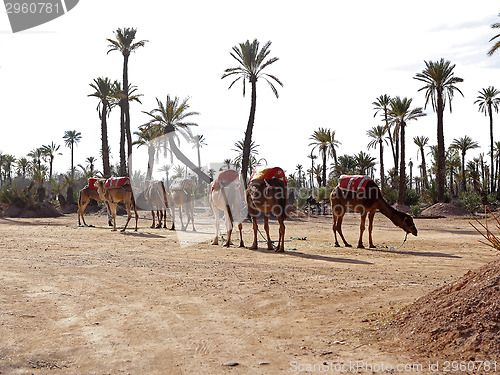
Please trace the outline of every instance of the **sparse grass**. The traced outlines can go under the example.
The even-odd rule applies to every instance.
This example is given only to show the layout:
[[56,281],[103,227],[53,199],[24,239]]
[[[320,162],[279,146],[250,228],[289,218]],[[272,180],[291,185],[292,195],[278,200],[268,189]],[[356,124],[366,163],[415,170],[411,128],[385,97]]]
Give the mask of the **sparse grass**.
[[[487,241],[482,240],[478,241],[497,250],[500,250],[500,240],[492,231],[488,225],[488,218],[485,214],[485,224],[479,221],[476,217],[475,220],[478,225],[477,228],[471,221],[470,223],[473,228]],[[500,231],[500,221],[499,216],[495,216],[489,208],[490,207],[486,207],[486,209],[490,214],[495,221],[493,225],[496,229],[496,230]],[[482,227],[484,232],[479,229],[478,227]]]

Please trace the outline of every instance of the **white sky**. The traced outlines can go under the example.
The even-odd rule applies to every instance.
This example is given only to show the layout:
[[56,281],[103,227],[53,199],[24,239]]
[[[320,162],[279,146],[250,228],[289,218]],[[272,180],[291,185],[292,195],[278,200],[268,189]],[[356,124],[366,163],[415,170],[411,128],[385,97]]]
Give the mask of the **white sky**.
[[[37,147],[52,142],[62,145],[54,167],[58,173],[69,169],[69,149],[64,146],[62,137],[66,129],[82,132],[82,140],[75,150],[75,164],[82,163],[89,155],[99,158],[98,169],[103,170],[100,158],[100,123],[96,109],[97,99],[86,96],[92,92],[89,83],[101,76],[122,80],[122,55],[116,51],[107,55],[108,38],[114,38],[113,31],[120,27],[136,27],[138,40],[145,39],[149,42],[130,57],[129,79],[143,95],[142,104],[131,104],[132,130],[147,121],[147,116],[141,112],[155,109],[155,97],[165,101],[167,94],[183,98],[190,96],[191,109],[202,113],[194,119],[199,125],[192,133],[205,135],[207,145],[202,150],[202,164],[235,157],[234,143],[242,139],[249,115],[250,95],[243,97],[240,84],[228,90],[231,79],[220,80],[224,69],[238,65],[229,54],[233,45],[256,38],[263,44],[272,40],[271,56],[279,57],[279,61],[267,68],[267,72],[276,75],[285,84],[276,100],[265,81],[258,81],[257,104],[254,137],[262,157],[271,165],[281,166],[289,173],[294,172],[297,163],[309,168],[310,136],[319,127],[332,128],[341,144],[338,155],[367,151],[367,129],[379,124],[379,117],[375,118],[372,103],[380,94],[413,98],[414,106],[424,106],[424,93],[416,91],[423,85],[412,78],[424,69],[424,60],[437,60],[442,57],[456,64],[455,75],[464,79],[464,83],[458,85],[465,97],[457,95],[452,103],[453,113],[445,112],[445,139],[447,146],[453,139],[469,134],[482,148],[468,152],[468,159],[488,151],[489,137],[488,120],[473,103],[481,89],[492,85],[500,89],[500,53],[488,58],[486,54],[492,43],[487,42],[496,32],[490,28],[491,23],[500,21],[498,1],[460,2],[448,0],[421,0],[418,4],[393,0],[363,0],[354,2],[257,0],[252,2],[191,0],[176,1],[83,0],[68,14],[31,30],[12,34],[6,13],[0,14],[0,151],[20,157]],[[428,135],[431,144],[436,144],[436,116],[429,105],[428,116],[407,125],[407,159],[419,163],[412,138],[418,135]],[[108,121],[113,165],[118,162],[119,111],[117,107]],[[385,150],[386,169],[392,166],[392,156],[388,145]],[[500,130],[496,124],[496,141],[500,136]],[[369,153],[378,158],[378,149]],[[500,123],[499,115],[495,115],[495,124]],[[183,142],[183,150],[192,149]]]

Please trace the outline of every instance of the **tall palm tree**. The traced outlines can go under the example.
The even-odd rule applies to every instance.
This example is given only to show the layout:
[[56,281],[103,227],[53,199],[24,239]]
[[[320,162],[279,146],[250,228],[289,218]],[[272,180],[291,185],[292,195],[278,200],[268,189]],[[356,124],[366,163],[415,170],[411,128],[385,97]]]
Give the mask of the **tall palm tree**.
[[[500,48],[500,34],[498,34],[496,35],[490,39],[490,43],[491,42],[498,38],[498,40],[496,40],[492,48],[488,51],[488,55],[491,56]],[[493,23],[491,26],[492,29],[500,29],[500,22],[495,22],[497,23]]]
[[195,135],[193,138],[193,144],[194,142],[193,148],[196,148],[197,150],[198,162],[198,166],[201,170],[201,165],[200,150],[205,144],[206,146],[205,137],[202,135]]
[[129,98],[130,98],[128,74],[128,65],[130,53],[135,52],[139,47],[143,47],[148,40],[142,40],[134,43],[137,29],[133,28],[118,28],[115,32],[115,36],[116,40],[108,39],[106,40],[110,43],[108,53],[112,51],[120,51],[123,57],[123,77],[122,82],[124,91],[123,96],[123,102],[121,106],[121,118],[122,126],[125,130],[127,138],[127,149],[128,151],[127,156],[129,160],[132,153],[132,138],[130,126]]
[[199,114],[198,112],[188,111],[190,107],[188,103],[189,98],[185,98],[181,103],[178,97],[171,99],[169,94],[164,104],[156,97],[157,107],[149,112],[142,111],[152,118],[145,126],[153,126],[158,128],[161,132],[161,134],[166,136],[166,141],[171,152],[173,152],[179,161],[180,161],[199,176],[205,182],[210,183],[210,177],[206,174],[183,154],[175,142],[178,137],[177,133],[183,135],[185,139],[190,141],[194,138],[189,126],[198,126],[193,122],[187,121],[187,118]]
[[[320,128],[317,130],[315,130],[310,138],[313,142],[308,145],[313,146],[313,150],[317,148],[319,153],[322,157],[323,170],[322,175],[322,186],[326,186],[326,174],[327,166],[326,168],[329,146],[331,138],[331,133],[330,129],[324,128]],[[337,164],[337,162],[334,163]]]
[[404,204],[405,193],[406,189],[406,172],[405,149],[405,130],[406,126],[409,121],[418,119],[420,117],[425,116],[421,107],[410,109],[412,99],[405,98],[401,99],[399,96],[391,100],[391,105],[389,115],[390,119],[395,125],[395,132],[399,132],[400,136],[400,155],[401,159],[400,163],[398,204]]
[[[128,90],[122,89],[120,82],[116,82],[115,92],[114,96],[115,104],[120,106],[121,110],[120,133],[120,169],[119,174],[122,176],[129,176],[129,174],[133,172],[132,165],[131,151],[129,149],[125,157],[125,140],[127,137],[127,145],[131,144],[131,140],[129,138],[129,133],[127,129],[125,120],[126,114],[124,108],[129,108],[129,102],[135,101],[142,104],[139,98],[144,95],[140,94],[136,94],[137,87],[130,84],[128,86]],[[128,169],[126,162],[127,158],[129,162]]]
[[147,146],[148,150],[148,162],[146,176],[146,180],[149,181],[152,179],[153,168],[156,154],[159,149],[159,138],[162,134],[162,129],[156,126],[152,125],[147,125],[139,127],[139,131],[133,132],[138,138],[133,144],[138,147],[143,146]]
[[[237,152],[237,156],[233,159],[232,164],[241,166],[243,158],[244,150],[244,139],[239,141],[238,141],[234,144],[235,148],[231,150]],[[250,146],[249,169],[251,173],[252,169],[251,164],[255,165],[258,163],[256,163],[258,152],[257,148],[260,146],[254,142],[256,141],[252,141]]]
[[442,58],[438,61],[424,61],[426,67],[421,73],[417,73],[414,79],[424,82],[424,86],[417,91],[425,90],[426,101],[424,108],[426,108],[429,101],[431,102],[433,109],[437,114],[437,145],[438,149],[437,172],[436,176],[438,191],[438,202],[444,202],[445,179],[445,144],[444,139],[443,116],[447,98],[449,100],[450,114],[452,110],[451,103],[456,90],[463,96],[463,94],[455,85],[464,81],[463,79],[455,76],[453,71],[456,66]]
[[375,112],[374,117],[380,112],[384,119],[385,128],[386,128],[392,151],[396,175],[398,175],[399,162],[399,137],[396,132],[393,137],[391,130],[391,124],[389,121],[388,114],[390,107],[390,103],[391,99],[389,95],[385,94],[379,96],[373,104]]
[[63,138],[66,146],[70,148],[71,152],[71,178],[74,179],[74,146],[78,144],[81,140],[81,133],[75,130],[68,130],[70,131],[65,131]]
[[425,189],[429,189],[429,184],[427,174],[427,170],[426,166],[425,157],[424,147],[428,144],[429,138],[425,136],[417,136],[413,138],[415,144],[419,149],[422,161],[421,165],[421,169],[423,182]]
[[52,177],[53,167],[53,162],[56,155],[61,155],[63,154],[56,152],[60,149],[60,145],[55,145],[53,141],[50,145],[46,145],[42,146],[42,151],[44,155],[44,156],[48,158],[49,166],[49,181]]
[[93,83],[89,84],[95,91],[91,94],[88,95],[99,99],[97,109],[101,123],[101,152],[103,164],[103,176],[108,179],[111,175],[110,161],[107,126],[107,118],[112,108],[115,104],[114,99],[116,95],[118,85],[117,81],[111,82],[109,78],[100,78],[94,79]]
[[41,164],[41,160],[43,156],[43,151],[41,147],[37,148],[36,148],[30,151],[27,155],[28,156],[32,158],[32,162],[33,166],[37,168],[39,170],[41,170],[42,165]]
[[11,173],[13,165],[16,161],[16,159],[14,155],[6,154],[7,155],[3,155],[3,167],[5,175],[5,181],[11,181]]
[[384,138],[387,131],[387,127],[378,125],[372,128],[367,131],[367,135],[372,139],[368,144],[368,149],[373,148],[379,147],[380,163],[380,185],[382,191],[385,185],[384,167],[383,152],[383,143],[388,141]]
[[166,183],[165,185],[168,190],[169,186],[169,174],[171,167],[171,165],[166,164],[164,165],[157,170],[160,172],[165,172],[166,176]]
[[29,160],[25,157],[22,157],[18,159],[16,164],[17,168],[16,169],[18,174],[21,174],[23,178],[25,178],[30,166]]
[[352,174],[356,173],[357,164],[356,163],[355,157],[348,155],[341,155],[343,156],[339,156],[338,161],[337,171],[335,171],[339,174]]
[[495,176],[494,165],[494,149],[493,126],[493,110],[498,113],[499,106],[500,102],[500,96],[499,98],[500,91],[493,87],[494,86],[490,86],[486,89],[482,89],[479,93],[477,99],[473,104],[478,104],[480,112],[484,112],[485,116],[489,116],[490,130],[490,150],[491,164],[490,171],[492,178],[490,179],[491,187],[491,192],[495,192],[495,178],[492,177]]
[[302,176],[303,166],[300,164],[299,163],[296,167],[298,174],[298,187],[300,188],[302,185]]
[[92,177],[94,174],[96,158],[95,158],[91,156],[89,158],[88,156],[85,160],[87,163],[88,169],[89,167],[89,172],[91,175]]
[[245,133],[243,155],[241,166],[241,171],[245,189],[247,186],[247,179],[250,156],[250,150],[252,139],[252,135],[255,117],[257,92],[256,91],[258,78],[266,80],[277,99],[279,96],[278,92],[273,82],[283,86],[282,82],[275,76],[264,72],[265,68],[279,60],[277,57],[268,58],[270,51],[271,42],[269,41],[260,49],[260,43],[256,38],[253,42],[247,41],[236,46],[233,46],[230,55],[238,62],[239,66],[226,69],[221,78],[223,79],[230,76],[236,76],[228,88],[230,88],[238,81],[242,80],[243,86],[243,96],[245,96],[246,86],[247,80],[251,86],[251,104],[249,117]]
[[465,157],[468,150],[474,149],[479,147],[478,143],[474,141],[468,136],[465,136],[458,139],[454,139],[450,146],[450,148],[461,152],[461,157],[462,181],[462,190],[466,193],[466,187],[465,164]]
[[328,135],[328,139],[327,143],[328,151],[331,157],[333,157],[335,165],[336,165],[338,161],[337,159],[336,148],[342,143],[335,139],[335,131],[329,129]]
[[363,151],[360,151],[357,155],[353,156],[356,164],[356,172],[362,175],[367,175],[369,170],[372,169],[375,165],[375,160],[377,159],[368,154]]
[[315,188],[314,187],[314,179],[313,177],[314,167],[315,169],[314,160],[318,157],[312,153],[314,152],[312,150],[311,152],[308,156],[311,160],[311,169],[309,170],[310,172],[310,179],[311,189]]

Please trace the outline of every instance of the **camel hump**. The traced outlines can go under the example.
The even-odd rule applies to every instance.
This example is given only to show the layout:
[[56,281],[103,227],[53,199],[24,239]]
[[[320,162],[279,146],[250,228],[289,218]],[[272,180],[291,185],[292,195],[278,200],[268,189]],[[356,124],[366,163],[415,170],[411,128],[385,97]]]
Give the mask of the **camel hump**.
[[283,170],[279,167],[269,167],[257,166],[254,170],[251,176],[250,181],[259,180],[270,180],[276,178],[280,180],[286,184],[287,182],[285,174]]
[[129,177],[112,177],[107,179],[105,183],[105,187],[109,189],[122,187],[125,185],[131,185],[131,181]]
[[369,185],[376,185],[373,180],[369,177],[364,175],[342,175],[339,179],[338,187],[343,190],[348,191],[354,192],[357,194],[363,194]]
[[192,180],[188,179],[184,179],[182,180],[178,180],[174,181],[170,187],[171,192],[172,191],[183,191],[187,193],[188,193],[192,192],[194,188],[194,184]]
[[236,170],[230,169],[229,169],[218,173],[217,177],[215,179],[212,183],[212,190],[217,190],[219,186],[219,185],[226,186],[232,183],[232,182],[239,181],[239,174]]

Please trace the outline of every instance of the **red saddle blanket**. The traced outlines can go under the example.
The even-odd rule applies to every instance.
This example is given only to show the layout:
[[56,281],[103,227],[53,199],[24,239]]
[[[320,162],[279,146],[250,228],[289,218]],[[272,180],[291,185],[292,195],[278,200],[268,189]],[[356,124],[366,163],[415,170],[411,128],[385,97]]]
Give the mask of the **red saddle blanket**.
[[131,182],[129,177],[113,177],[106,180],[105,185],[106,188],[118,188],[128,184],[129,185],[131,185]]
[[219,186],[219,184],[226,185],[230,183],[239,179],[239,173],[234,170],[230,169],[221,172],[213,183],[212,186],[212,190],[216,190]]
[[286,185],[287,181],[284,171],[279,167],[273,167],[269,168],[263,167],[256,167],[253,172],[251,176],[250,181],[259,180],[269,180],[273,178],[277,178],[284,182]]
[[339,180],[339,187],[344,190],[355,192],[359,194],[364,192],[368,181],[373,181],[369,177],[361,175],[356,175],[352,176],[346,175],[342,175]]
[[91,189],[97,189],[97,187],[95,185],[96,181],[97,183],[98,178],[89,178],[88,183],[88,187]]

